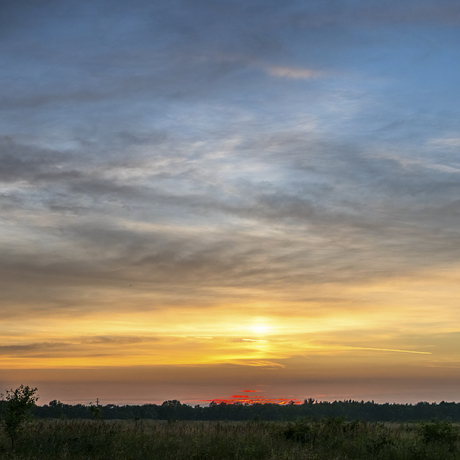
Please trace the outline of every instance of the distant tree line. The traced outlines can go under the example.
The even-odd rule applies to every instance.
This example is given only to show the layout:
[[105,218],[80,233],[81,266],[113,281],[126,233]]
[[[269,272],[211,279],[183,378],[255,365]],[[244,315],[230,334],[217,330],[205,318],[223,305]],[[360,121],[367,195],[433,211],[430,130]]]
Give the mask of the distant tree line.
[[[435,403],[421,402],[414,404],[380,404],[372,402],[357,401],[351,400],[328,402],[309,399],[302,404],[291,404],[283,405],[264,403],[247,404],[243,403],[237,403],[229,404],[212,402],[206,407],[183,404],[177,400],[166,401],[161,404],[127,405],[120,406],[112,404],[102,405],[65,404],[55,400],[46,405],[32,407],[32,415],[36,418],[71,419],[128,419],[132,420],[153,419],[174,421],[181,420],[211,421],[216,420],[239,421],[294,421],[300,418],[319,419],[335,417],[342,417],[349,420],[358,420],[388,422],[404,422],[438,420],[453,422],[460,422],[460,403],[448,402]],[[0,401],[0,414],[3,419],[6,409],[6,401]]]

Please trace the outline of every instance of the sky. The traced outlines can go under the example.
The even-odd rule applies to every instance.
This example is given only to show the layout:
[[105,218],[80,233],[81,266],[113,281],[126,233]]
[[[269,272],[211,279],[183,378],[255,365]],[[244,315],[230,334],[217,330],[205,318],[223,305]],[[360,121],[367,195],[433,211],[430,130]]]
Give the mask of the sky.
[[178,399],[193,405],[248,394],[263,399],[374,400],[380,402],[460,401],[460,326],[459,303],[460,259],[460,3],[456,0],[168,0],[93,1],[7,0],[0,4],[0,390],[24,384],[38,387],[41,405],[55,399],[70,403],[142,403]]

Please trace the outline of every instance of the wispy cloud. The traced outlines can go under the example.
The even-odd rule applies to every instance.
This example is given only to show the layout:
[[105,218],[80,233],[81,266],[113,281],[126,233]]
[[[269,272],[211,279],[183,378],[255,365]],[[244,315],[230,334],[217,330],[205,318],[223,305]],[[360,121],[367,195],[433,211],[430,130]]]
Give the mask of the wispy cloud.
[[431,352],[417,351],[411,350],[389,349],[382,348],[360,347],[340,346],[336,348],[342,350],[362,350],[377,351],[386,352],[403,353],[424,354],[429,355],[433,354]]
[[438,147],[447,147],[456,148],[460,147],[460,137],[447,137],[443,138],[440,138],[430,139],[429,142],[431,144]]
[[270,66],[266,68],[266,72],[271,76],[282,78],[295,79],[302,79],[307,80],[327,76],[327,73],[323,71],[314,70],[302,68],[279,66]]
[[231,364],[243,366],[258,367],[269,369],[282,369],[285,367],[282,363],[273,362],[265,360],[245,360],[239,359],[241,360],[232,360]]

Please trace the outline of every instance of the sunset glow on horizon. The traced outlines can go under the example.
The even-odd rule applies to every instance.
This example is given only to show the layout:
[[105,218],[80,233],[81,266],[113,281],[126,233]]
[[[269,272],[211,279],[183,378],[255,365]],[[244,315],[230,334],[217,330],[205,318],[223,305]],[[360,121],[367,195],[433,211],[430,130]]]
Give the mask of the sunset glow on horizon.
[[349,0],[340,7],[330,2],[190,1],[74,2],[29,2],[19,0],[2,6],[0,61],[0,393],[22,384],[39,387],[40,405],[56,399],[66,402],[144,403],[171,400],[253,404],[257,402],[298,403],[307,398],[373,400],[381,402],[460,401],[459,231],[460,217],[459,4],[451,0],[412,2]]
[[[267,398],[261,395],[233,395],[228,398],[220,398],[209,400],[203,400],[202,402],[208,403],[225,404],[246,404],[250,405],[257,404],[272,404],[283,405],[292,404],[296,405],[305,403],[303,400],[301,401],[294,398]],[[243,390],[243,392],[248,393],[258,392],[256,390]]]

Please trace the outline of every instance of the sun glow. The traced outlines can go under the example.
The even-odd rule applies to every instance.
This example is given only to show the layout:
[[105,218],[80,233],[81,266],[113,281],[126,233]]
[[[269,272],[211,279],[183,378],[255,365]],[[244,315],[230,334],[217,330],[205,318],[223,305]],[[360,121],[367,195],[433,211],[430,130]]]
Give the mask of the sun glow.
[[266,335],[271,332],[272,329],[273,328],[265,323],[256,323],[252,325],[249,328],[252,333],[259,335]]
[[[202,400],[202,402],[211,403],[222,404],[250,404],[248,405],[257,404],[272,404],[285,405],[289,404],[298,405],[304,402],[300,400],[292,397],[287,397],[273,398],[267,397],[260,395],[240,395],[236,394],[231,396],[228,398],[220,398],[209,400]],[[257,390],[243,390],[244,393],[253,393],[257,392]]]

